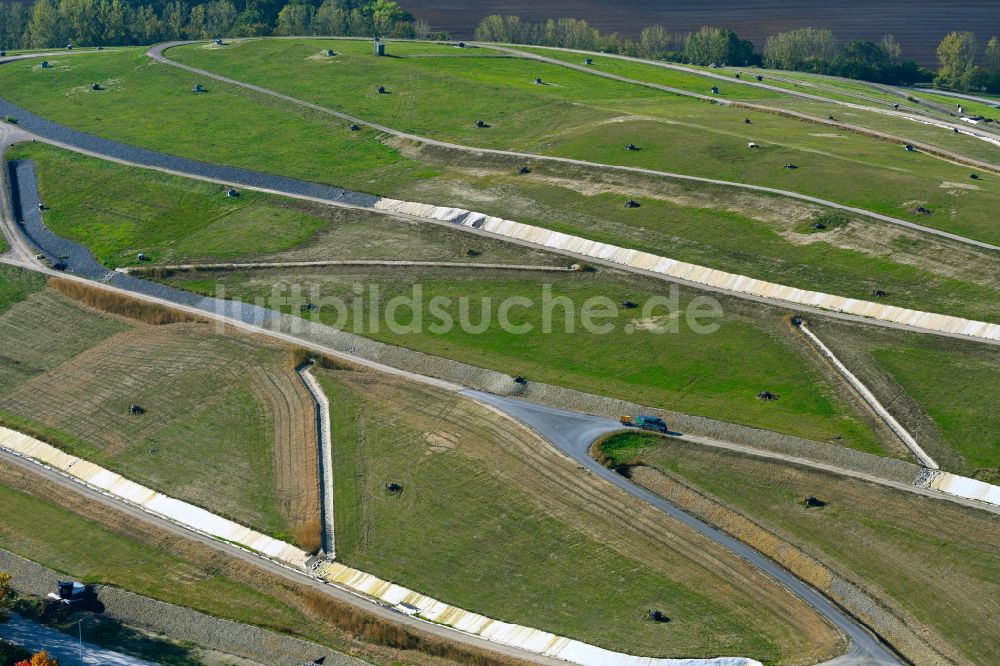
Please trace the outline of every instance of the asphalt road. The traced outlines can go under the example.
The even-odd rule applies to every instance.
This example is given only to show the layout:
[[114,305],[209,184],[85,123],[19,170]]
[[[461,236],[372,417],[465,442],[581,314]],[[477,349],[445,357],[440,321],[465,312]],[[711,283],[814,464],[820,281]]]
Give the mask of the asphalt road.
[[463,394],[494,407],[527,425],[579,464],[603,479],[661,510],[678,521],[731,551],[781,583],[811,606],[821,615],[850,638],[851,644],[846,654],[829,663],[864,665],[902,664],[903,663],[872,634],[823,595],[768,558],[732,537],[683,511],[674,505],[596,462],[589,454],[589,448],[596,438],[606,433],[623,429],[618,422],[611,419],[586,415],[477,391],[465,391]]
[[[425,144],[479,154],[493,154],[529,160],[568,164],[601,169],[639,173],[680,180],[725,186],[779,195],[836,209],[942,237],[957,242],[992,250],[1000,250],[998,246],[874,212],[787,190],[642,168],[598,163],[583,160],[496,149],[481,148],[441,141],[401,131],[397,129],[362,119],[262,87],[173,61],[162,53],[169,48],[192,42],[169,42],[151,47],[146,54],[155,60],[215,80],[247,89],[357,124],[366,126],[391,135]],[[516,51],[523,56],[548,62],[627,82],[644,85],[687,96],[719,101],[708,96],[600,72],[534,54]],[[822,124],[840,126],[850,129],[847,125],[792,112],[786,112]],[[919,145],[920,143],[885,134],[888,139]],[[981,163],[982,169],[999,170],[997,166]],[[769,113],[776,112],[772,107],[759,107]],[[954,159],[968,159],[953,153]],[[866,128],[856,128],[871,133],[875,132]],[[494,49],[498,45],[484,45]]]
[[[598,475],[657,507],[739,554],[750,553],[747,559],[787,585],[844,631],[853,640],[850,652],[835,663],[866,664],[899,663],[878,641],[840,611],[821,595],[774,563],[721,532],[689,516],[669,503],[602,467],[589,457],[587,449],[591,442],[602,434],[621,428],[615,420],[569,412],[526,402],[473,391],[463,391],[467,397],[492,406],[532,427],[561,450]],[[340,598],[368,608],[374,604],[362,602],[355,595],[312,579],[305,575],[210,538],[191,532],[89,489],[55,472],[44,470],[59,483],[74,490],[90,492],[109,505],[128,510],[137,517],[168,525],[175,532],[229,552],[285,576],[293,576],[297,580],[306,580]],[[235,327],[310,347],[331,355],[452,391],[462,390],[453,384],[403,371],[304,341],[291,335],[277,333],[219,314],[206,313],[196,308],[177,304],[145,294],[135,294],[140,298],[223,321]],[[455,631],[431,624],[441,636],[456,640]],[[43,468],[5,453],[4,457],[38,471]],[[501,646],[476,639],[473,643],[489,649],[500,650]],[[400,620],[399,613],[374,605],[394,620]],[[527,655],[514,650],[510,653],[525,658],[538,660],[537,655]],[[426,629],[421,621],[408,618],[409,622]],[[469,637],[459,633],[457,640],[464,641]],[[35,267],[42,272],[55,272]]]
[[50,656],[58,659],[60,666],[155,666],[154,663],[99,647],[85,641],[82,644],[82,656],[79,639],[31,621],[16,614],[12,614],[8,623],[0,625],[0,637],[36,652],[44,649]]

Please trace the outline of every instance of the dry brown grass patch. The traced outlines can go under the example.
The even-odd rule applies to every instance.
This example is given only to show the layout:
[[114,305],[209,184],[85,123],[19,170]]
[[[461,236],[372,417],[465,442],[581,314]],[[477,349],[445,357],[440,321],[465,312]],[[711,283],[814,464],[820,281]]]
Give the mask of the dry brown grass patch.
[[49,280],[50,287],[68,297],[103,312],[118,315],[148,324],[159,325],[186,322],[199,322],[204,321],[195,316],[136,298],[116,291],[65,278],[54,277]]

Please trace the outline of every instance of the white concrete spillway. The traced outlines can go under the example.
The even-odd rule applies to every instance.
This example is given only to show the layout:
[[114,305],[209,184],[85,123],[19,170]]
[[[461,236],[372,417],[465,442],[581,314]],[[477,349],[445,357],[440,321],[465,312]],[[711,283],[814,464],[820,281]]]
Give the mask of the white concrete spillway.
[[681,261],[637,250],[617,246],[459,208],[443,207],[382,197],[373,207],[379,210],[452,223],[545,248],[551,248],[712,287],[726,291],[782,301],[795,305],[807,306],[934,331],[1000,341],[1000,325],[838,296],[786,286]]
[[930,470],[927,474],[923,475],[916,485],[956,496],[979,501],[994,505],[1000,506],[1000,487],[977,480],[937,470]]
[[0,427],[0,448],[45,465],[109,495],[200,533],[227,541],[314,576],[329,583],[394,607],[404,604],[416,609],[415,614],[419,618],[500,644],[515,647],[536,654],[560,659],[583,666],[762,666],[759,661],[745,657],[722,657],[703,659],[681,659],[638,657],[616,652],[541,630],[496,620],[464,610],[342,564],[324,560],[310,569],[311,555],[296,547],[130,481],[111,471],[61,451],[50,445],[8,428]]
[[291,545],[221,517],[194,505],[175,499],[126,479],[118,474],[75,456],[69,455],[50,445],[16,431],[0,427],[0,447],[49,466],[75,479],[154,514],[198,532],[230,542],[295,567],[305,567],[310,555]]

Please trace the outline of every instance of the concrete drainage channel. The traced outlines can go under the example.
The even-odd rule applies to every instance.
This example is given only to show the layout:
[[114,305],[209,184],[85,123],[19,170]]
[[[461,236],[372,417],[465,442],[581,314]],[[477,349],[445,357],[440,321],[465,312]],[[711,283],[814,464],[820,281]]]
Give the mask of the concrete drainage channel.
[[326,557],[332,559],[336,558],[335,541],[335,521],[333,481],[333,461],[329,401],[322,387],[311,372],[312,362],[299,366],[296,371],[314,400],[316,407],[317,430],[319,445],[319,459],[322,524],[322,549]]
[[[546,639],[541,643],[531,643],[547,645],[548,654],[585,664],[596,663],[594,650],[604,653],[601,649],[547,633],[497,622],[484,617],[468,613],[375,577],[339,564],[322,560],[314,563],[313,574],[368,598],[378,598],[382,603],[397,607],[403,612],[412,612],[425,619],[440,622],[442,617],[457,618],[454,628],[508,645],[509,636],[523,630],[531,632],[536,639]],[[222,315],[257,325],[261,322],[254,310],[246,310],[238,304],[198,298],[190,294],[133,278],[128,278],[125,288],[147,293],[146,289],[154,289],[156,297],[171,300],[171,295],[177,294],[183,297],[179,302],[186,304],[187,299],[193,299],[198,307],[212,314],[227,313]],[[11,170],[15,175],[13,182],[18,193],[22,211],[31,211],[32,196],[37,197],[37,190],[24,184],[33,182],[34,174],[30,163],[19,163]],[[80,273],[92,278],[109,280],[113,285],[120,276],[113,276],[109,279],[105,268],[97,263],[84,249],[81,253],[70,253],[71,265],[67,269],[78,269]],[[921,479],[924,486],[949,492],[948,488],[953,488],[972,480],[949,481],[948,477],[938,474]],[[34,223],[33,231],[40,232],[44,230],[40,215],[32,221],[21,220],[26,232]],[[717,664],[754,664],[753,660],[742,658],[713,662]],[[49,239],[58,237],[38,233],[31,238],[38,243],[44,243]],[[972,497],[988,502],[993,490]],[[641,661],[646,666],[653,663],[664,664],[677,663],[670,660]],[[261,308],[256,308],[272,318],[281,315]],[[867,632],[862,632],[864,641],[869,644],[874,640]],[[333,549],[333,543],[325,544],[329,550]],[[332,525],[325,526],[332,534]],[[574,414],[578,418],[589,418],[582,415]],[[302,380],[309,383],[307,374]],[[579,654],[579,658],[566,655]],[[328,464],[326,470],[333,472]],[[958,496],[968,497],[969,493]],[[480,402],[490,402],[484,398]],[[35,216],[21,215],[25,218]],[[645,496],[639,498],[649,501]],[[332,482],[327,487],[332,489]]]
[[924,469],[913,482],[914,486],[936,490],[952,496],[978,501],[994,506],[1000,506],[1000,487],[974,479],[942,471],[937,463],[919,444],[916,440],[891,414],[868,388],[859,380],[809,328],[806,322],[802,321],[797,326],[815,347],[835,368],[878,416],[912,453]]
[[[610,662],[630,666],[761,666],[759,661],[745,657],[723,657],[712,659],[657,659],[627,655],[533,628],[494,620],[453,606],[372,575],[323,558],[317,558],[293,546],[134,483],[114,473],[17,432],[0,427],[0,448],[55,470],[105,494],[204,535],[224,541],[367,599],[393,608],[402,613],[501,645],[586,666],[604,666]],[[51,233],[42,223],[33,163],[28,161],[11,163],[9,170],[10,182],[19,211],[15,216],[26,236],[48,256],[65,263],[65,271],[130,290],[258,326],[282,315],[262,307],[205,298],[119,273],[106,271],[86,249]],[[322,421],[326,397],[311,375],[305,372],[299,374],[317,401],[321,446],[327,445],[329,420]],[[323,454],[324,501],[331,511],[324,513],[324,531],[332,534],[332,467]],[[334,549],[332,537],[324,536],[324,548]]]
[[[98,263],[85,249],[71,244],[45,229],[40,213],[36,215],[38,200],[33,167],[29,161],[10,164],[11,183],[19,203],[21,227],[29,238],[53,259],[66,261],[66,270],[88,278],[108,282],[116,286],[256,325],[281,315],[263,308],[196,296],[189,293],[109,271]],[[511,633],[524,629],[467,613],[369,575],[334,563],[320,562],[325,580],[333,580],[339,585],[395,605],[408,604],[422,617],[434,621],[445,609],[463,619],[457,629],[471,633],[489,630],[494,635],[478,634],[505,645]],[[541,632],[537,633],[551,638],[547,653],[581,663],[598,663],[588,651],[602,649]],[[473,225],[486,217],[469,211],[428,207],[425,215],[437,219],[439,215],[452,223]],[[957,488],[966,493],[958,496],[969,497],[968,481],[951,475],[931,474],[921,482],[944,492]],[[995,496],[994,490],[975,489],[973,498],[988,501]],[[757,662],[743,658],[733,658],[716,664],[752,664]],[[644,660],[642,664],[660,663],[665,664],[678,663],[672,660]],[[565,649],[567,655],[579,652],[581,661],[562,654]],[[515,225],[519,224],[498,219],[500,224]],[[412,599],[416,604],[409,604],[405,599]],[[393,206],[407,202],[392,202]]]
[[[729,657],[706,660],[651,659],[625,655],[540,630],[502,622],[457,608],[368,574],[325,559],[317,559],[289,544],[280,542],[182,502],[161,495],[90,463],[63,453],[48,445],[15,432],[0,429],[0,447],[57,470],[103,492],[203,534],[226,541],[369,599],[374,599],[407,614],[500,644],[588,666],[603,666],[611,662],[635,666],[760,666],[758,661],[744,657]],[[280,314],[253,306],[249,310],[214,299],[203,299],[184,292],[120,274],[107,278],[106,271],[85,249],[75,250],[60,243],[58,248],[65,253],[66,270],[94,279],[104,279],[124,289],[146,293],[170,301],[177,297],[181,303],[257,325],[262,311],[270,318]],[[42,245],[58,236],[45,234],[41,216],[28,215],[27,211],[38,208],[33,166],[30,162],[20,162],[11,169],[12,181],[21,209],[19,221],[33,243]],[[877,646],[878,642],[840,613],[837,624],[846,623],[862,633],[856,635]],[[306,374],[303,378],[308,386],[312,377]]]
[[875,412],[879,417],[913,454],[922,466],[934,470],[939,469],[939,465],[931,458],[917,442],[915,438],[900,424],[878,400],[872,392],[856,377],[808,327],[805,321],[801,321],[798,327],[808,339],[824,357],[828,359],[837,371]]

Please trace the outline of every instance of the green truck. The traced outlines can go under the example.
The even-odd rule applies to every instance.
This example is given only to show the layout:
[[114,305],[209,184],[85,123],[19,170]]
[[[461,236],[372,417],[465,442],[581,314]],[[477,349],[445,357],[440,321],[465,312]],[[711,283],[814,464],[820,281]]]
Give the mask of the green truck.
[[639,428],[643,430],[658,432],[664,434],[668,433],[668,427],[666,422],[660,417],[644,415],[638,416],[622,416],[619,420],[621,424],[630,427]]

